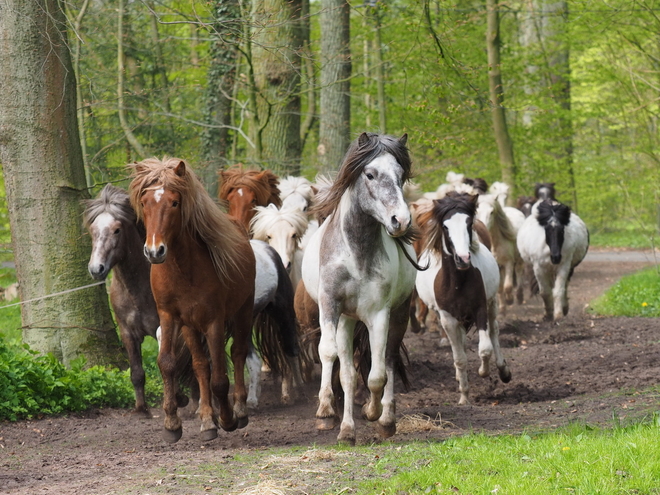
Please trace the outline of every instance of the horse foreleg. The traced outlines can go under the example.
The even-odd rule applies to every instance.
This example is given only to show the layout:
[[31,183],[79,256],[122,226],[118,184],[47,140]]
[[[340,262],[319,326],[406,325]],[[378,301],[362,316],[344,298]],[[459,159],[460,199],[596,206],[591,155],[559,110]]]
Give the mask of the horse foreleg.
[[258,402],[261,391],[261,369],[262,361],[252,345],[250,345],[246,362],[248,369],[250,380],[249,390],[246,403],[249,408],[256,409],[258,406]]
[[493,344],[489,330],[489,310],[491,305],[491,301],[484,301],[478,309],[475,320],[476,325],[478,330],[479,338],[478,352],[481,363],[478,372],[481,377],[485,377],[489,376],[489,365],[493,352]]
[[552,293],[552,283],[553,279],[552,274],[552,270],[545,270],[541,265],[534,265],[534,273],[539,286],[539,292],[543,300],[545,310],[544,321],[551,321],[553,318],[553,313],[554,305]]
[[130,333],[125,323],[119,321],[121,339],[127,351],[130,368],[130,376],[132,384],[134,388],[135,396],[135,408],[133,413],[147,416],[151,416],[145,400],[145,372],[143,366],[141,350],[141,345],[144,338],[137,338]]
[[[186,344],[191,352],[193,369],[199,386],[199,398],[198,413],[201,423],[200,431],[202,439],[205,441],[211,440],[217,437],[217,428],[213,408],[210,384],[210,377],[211,375],[210,364],[205,351],[200,334],[188,326],[184,325],[181,330],[183,334]],[[212,344],[209,340],[209,348]]]
[[182,432],[182,423],[177,413],[177,405],[175,379],[176,357],[173,344],[174,340],[173,335],[176,330],[174,322],[169,314],[160,313],[161,329],[161,336],[159,352],[157,360],[163,381],[163,409],[165,414],[163,439],[170,443],[175,443],[181,438]]
[[557,320],[568,314],[569,308],[567,294],[568,277],[570,269],[570,262],[565,261],[558,268],[554,283],[554,286],[552,292],[554,306],[553,317],[556,321]]
[[385,364],[386,358],[386,351],[389,332],[389,328],[390,308],[385,308],[376,314],[368,326],[369,332],[369,341],[371,349],[371,368],[368,377],[368,386],[370,393],[369,399],[362,409],[363,416],[370,421],[375,421],[379,419],[383,411],[382,399],[385,385],[387,381],[387,376]]
[[321,382],[319,392],[319,405],[316,414],[316,428],[320,430],[328,430],[332,429],[336,426],[338,418],[334,408],[334,395],[332,387],[333,369],[334,363],[337,357],[336,326],[329,322],[324,322],[321,327],[321,335],[318,348],[319,356],[321,363]]
[[244,428],[249,423],[246,403],[247,397],[247,391],[245,381],[245,365],[252,336],[252,320],[253,302],[250,298],[234,317],[234,324],[233,341],[231,350],[231,354],[234,370],[234,392],[233,396],[234,402],[233,410],[237,423],[238,428]]
[[514,263],[513,259],[508,259],[504,266],[504,272],[503,289],[504,297],[506,305],[512,305],[514,302]]
[[439,314],[443,328],[445,329],[451,345],[456,375],[456,379],[459,384],[459,390],[460,394],[459,405],[463,405],[468,404],[468,396],[469,388],[467,370],[467,356],[465,350],[465,343],[466,337],[465,330],[455,318],[449,313],[441,309]]
[[353,360],[354,354],[353,344],[354,330],[356,321],[341,315],[338,324],[336,338],[338,355],[340,366],[339,372],[341,384],[344,394],[344,409],[343,416],[338,437],[338,442],[344,442],[355,445],[355,425],[353,417],[355,389],[356,390],[357,375]]

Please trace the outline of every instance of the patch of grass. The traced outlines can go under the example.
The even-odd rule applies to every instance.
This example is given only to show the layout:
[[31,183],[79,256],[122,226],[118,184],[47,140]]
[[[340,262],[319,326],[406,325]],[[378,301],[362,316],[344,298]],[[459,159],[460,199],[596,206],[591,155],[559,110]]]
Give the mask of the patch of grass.
[[625,230],[607,231],[603,230],[601,231],[590,232],[590,246],[595,247],[625,248],[638,249],[651,249],[652,245],[652,238],[655,245],[659,243],[657,236],[653,231]]
[[635,316],[660,317],[660,275],[655,267],[624,277],[611,287],[600,297],[593,301],[590,305],[590,312],[610,316]]
[[557,432],[534,435],[502,436],[471,435],[431,444],[413,444],[391,447],[388,452],[383,453],[376,466],[382,476],[360,484],[356,492],[361,494],[380,493],[384,494],[489,493],[523,494],[540,493],[660,493],[660,459],[657,455],[656,437],[660,431],[657,418],[650,422],[609,430],[593,429],[584,425],[575,425]]

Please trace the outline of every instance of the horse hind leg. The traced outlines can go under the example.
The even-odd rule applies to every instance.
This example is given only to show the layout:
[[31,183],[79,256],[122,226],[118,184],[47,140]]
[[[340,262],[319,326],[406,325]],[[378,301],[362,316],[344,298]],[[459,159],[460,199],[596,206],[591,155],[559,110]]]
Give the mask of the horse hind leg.
[[488,329],[490,338],[493,348],[493,352],[500,379],[503,383],[507,383],[511,380],[512,375],[507,363],[503,356],[499,341],[499,325],[496,316],[496,306],[494,300],[489,304]]
[[146,404],[145,393],[145,372],[143,367],[141,351],[141,345],[143,338],[137,338],[130,333],[122,324],[120,328],[121,339],[127,351],[130,368],[130,378],[134,389],[135,397],[135,407],[132,414],[142,415],[146,417],[151,417],[151,414]]
[[258,407],[259,399],[261,391],[261,383],[262,361],[252,345],[250,345],[246,362],[250,379],[249,389],[246,403],[248,408],[253,409],[257,409]]

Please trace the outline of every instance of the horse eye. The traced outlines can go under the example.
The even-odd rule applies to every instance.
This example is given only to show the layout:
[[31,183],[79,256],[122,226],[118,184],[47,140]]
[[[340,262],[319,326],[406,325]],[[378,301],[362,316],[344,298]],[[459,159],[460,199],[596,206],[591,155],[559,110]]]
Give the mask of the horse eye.
[[374,177],[371,173],[367,173],[366,176],[368,179],[369,180],[373,180],[374,178]]
[[119,228],[117,228],[114,232],[115,235],[119,234],[121,229]]
[[294,234],[293,232],[292,237],[294,240],[297,236],[297,234],[295,233]]
[[172,203],[172,207],[177,207],[179,204],[179,202],[175,200]]
[[271,236],[269,235],[267,235],[267,239],[270,240],[271,240]]

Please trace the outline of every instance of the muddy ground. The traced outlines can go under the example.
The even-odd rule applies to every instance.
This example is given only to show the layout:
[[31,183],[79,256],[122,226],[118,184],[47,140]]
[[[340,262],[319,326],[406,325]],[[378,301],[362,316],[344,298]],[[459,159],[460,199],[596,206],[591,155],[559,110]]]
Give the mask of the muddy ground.
[[[471,405],[459,406],[450,348],[441,346],[438,333],[405,336],[410,358],[411,390],[405,392],[397,382],[397,413],[400,431],[384,446],[390,449],[415,439],[436,441],[475,430],[490,433],[547,430],[576,421],[605,426],[646,417],[660,409],[656,385],[660,380],[660,320],[639,318],[606,318],[589,315],[587,304],[623,275],[651,264],[647,257],[634,254],[594,252],[576,271],[569,291],[571,307],[568,317],[558,323],[541,322],[541,302],[538,297],[521,306],[514,306],[501,321],[501,344],[513,374],[512,382],[503,385],[496,377],[479,378],[476,335],[470,339],[468,356]],[[281,406],[277,399],[277,384],[267,376],[260,409],[251,415],[249,427],[232,433],[221,432],[216,440],[204,444],[198,437],[198,422],[192,418],[185,421],[183,439],[173,446],[161,441],[162,411],[154,409],[152,419],[137,418],[123,410],[95,410],[85,414],[0,424],[0,492],[13,494],[212,493],[350,493],[354,482],[369,476],[373,456],[323,448],[335,444],[337,431],[317,432],[314,426],[317,384],[309,384],[293,406]],[[372,425],[357,418],[358,445],[381,444]],[[298,446],[283,456],[265,448]],[[424,417],[436,419],[435,423],[422,421]]]

